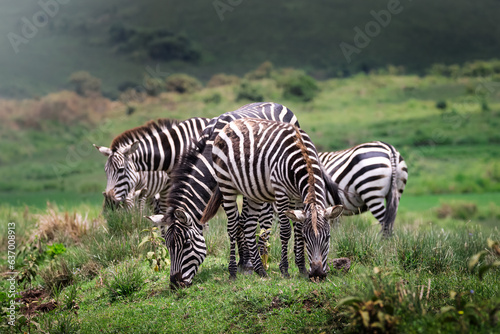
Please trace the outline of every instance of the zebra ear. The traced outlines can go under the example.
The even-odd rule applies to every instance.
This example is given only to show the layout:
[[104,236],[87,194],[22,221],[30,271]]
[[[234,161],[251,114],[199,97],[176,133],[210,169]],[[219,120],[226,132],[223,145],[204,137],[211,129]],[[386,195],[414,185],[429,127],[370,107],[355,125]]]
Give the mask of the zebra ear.
[[289,210],[285,212],[285,215],[294,222],[302,222],[305,220],[306,216],[305,212],[302,210]]
[[325,214],[324,215],[326,219],[333,219],[337,218],[342,214],[343,210],[343,206],[341,205],[334,205],[336,206],[329,207],[325,210]]
[[132,154],[138,149],[139,145],[139,141],[137,141],[127,147],[124,148],[122,152],[123,152],[124,155],[130,155]]
[[111,155],[112,153],[111,149],[110,149],[106,147],[100,146],[98,146],[94,144],[92,145],[101,153],[105,156],[107,157]]
[[182,223],[187,225],[191,225],[189,220],[184,210],[178,209],[177,208],[174,212],[175,217]]
[[164,221],[165,216],[163,215],[154,215],[150,216],[143,216],[153,222],[154,225],[158,227],[166,225]]

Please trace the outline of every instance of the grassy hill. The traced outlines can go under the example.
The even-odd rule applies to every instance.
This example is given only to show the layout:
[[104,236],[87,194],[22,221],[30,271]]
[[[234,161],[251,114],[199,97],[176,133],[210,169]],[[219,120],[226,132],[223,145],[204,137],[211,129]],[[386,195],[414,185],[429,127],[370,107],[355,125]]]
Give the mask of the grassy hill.
[[[0,269],[6,278],[11,260],[19,274],[16,286],[2,279],[0,297],[0,314],[7,319],[11,297],[5,291],[23,291],[13,327],[3,324],[4,332],[94,333],[99,332],[141,333],[180,332],[241,332],[250,333],[369,332],[381,327],[386,332],[492,333],[498,328],[498,268],[488,267],[497,261],[500,213],[500,176],[499,149],[500,89],[495,75],[479,77],[458,75],[454,71],[450,77],[389,74],[390,67],[384,73],[338,78],[318,82],[319,90],[308,103],[301,100],[305,97],[286,93],[287,84],[295,82],[297,73],[275,69],[260,79],[230,78],[231,84],[206,87],[190,93],[163,92],[124,104],[98,95],[82,96],[68,90],[29,100],[0,100],[0,220],[10,224],[0,224],[0,245],[16,244],[15,261],[5,252],[0,257]],[[271,232],[269,278],[240,274],[235,281],[230,280],[227,271],[229,248],[225,215],[221,214],[211,220],[205,235],[208,255],[189,289],[170,290],[169,265],[155,272],[146,258],[159,248],[147,244],[139,246],[144,237],[153,235],[150,222],[143,218],[144,212],[101,214],[102,192],[105,186],[104,159],[91,144],[109,145],[113,137],[125,130],[159,117],[183,119],[195,116],[213,117],[249,102],[241,96],[256,97],[281,103],[291,108],[320,150],[336,150],[371,140],[384,140],[394,145],[404,156],[409,168],[409,180],[399,208],[394,238],[380,240],[378,224],[370,214],[344,218],[332,229],[329,258],[348,257],[352,265],[348,273],[332,270],[324,282],[312,282],[301,276],[293,262],[293,247],[289,247],[290,279],[281,278],[278,265],[281,244],[276,223]],[[312,93],[312,81],[305,79],[300,86]],[[482,254],[477,266],[469,269],[469,260]],[[490,68],[497,62],[492,62],[472,68]],[[256,77],[259,71],[253,71],[247,78]]]
[[[105,186],[104,159],[91,145],[109,145],[113,137],[125,130],[159,117],[183,119],[196,116],[213,117],[249,102],[237,98],[244,85],[250,85],[265,100],[277,101],[289,107],[296,113],[302,126],[311,136],[319,150],[329,151],[343,149],[362,142],[381,140],[391,143],[401,152],[409,167],[409,180],[404,196],[436,196],[414,204],[413,200],[403,201],[402,205],[412,210],[439,206],[439,195],[449,194],[448,200],[460,199],[463,194],[492,194],[500,191],[499,134],[500,90],[494,90],[484,98],[475,93],[485,86],[497,88],[497,82],[472,77],[448,78],[440,76],[376,75],[359,74],[350,78],[326,80],[318,83],[320,91],[311,102],[302,102],[293,97],[284,97],[280,76],[215,87],[207,87],[193,93],[164,92],[155,97],[149,96],[142,102],[132,102],[128,107],[101,97],[83,97],[71,92],[55,93],[37,100],[13,101],[2,101],[2,126],[0,148],[0,172],[4,176],[0,182],[0,199],[5,203],[34,205],[43,208],[47,200],[70,206],[83,200],[97,206],[101,201],[100,193]],[[489,216],[491,200],[475,198],[474,202],[481,207],[484,217]]]
[[[23,37],[24,17],[33,24],[33,16],[42,9],[36,2],[29,3],[10,0],[3,2],[0,8],[0,34],[5,37],[0,40],[0,96],[20,97],[46,94],[66,87],[69,74],[83,69],[102,79],[104,91],[111,95],[116,95],[118,85],[126,81],[140,82],[148,67],[155,68],[158,64],[163,72],[185,72],[207,81],[214,73],[223,72],[241,75],[265,60],[269,60],[279,67],[291,66],[305,69],[317,78],[351,75],[361,70],[366,71],[391,64],[404,66],[411,73],[421,73],[433,63],[462,63],[471,59],[488,59],[499,55],[500,47],[497,37],[500,32],[495,16],[500,10],[499,1],[489,0],[474,3],[469,1],[401,1],[399,13],[391,15],[390,23],[375,36],[370,38],[369,44],[351,57],[352,61],[348,64],[339,46],[342,41],[354,45],[355,27],[365,30],[365,25],[374,19],[370,11],[380,12],[387,9],[388,1],[321,1],[309,2],[296,0],[283,2],[245,1],[219,15],[212,1],[195,0],[187,2],[146,0],[139,3],[129,0],[70,2],[59,6],[58,10],[20,45],[16,54],[8,38],[9,32]],[[167,60],[150,56],[150,48],[159,43],[174,43],[176,47],[199,53],[198,61],[187,61],[177,58]],[[121,44],[112,41],[109,31],[116,23],[138,32],[132,39]],[[149,40],[147,34],[167,30],[172,36]],[[218,3],[229,4],[223,0]]]

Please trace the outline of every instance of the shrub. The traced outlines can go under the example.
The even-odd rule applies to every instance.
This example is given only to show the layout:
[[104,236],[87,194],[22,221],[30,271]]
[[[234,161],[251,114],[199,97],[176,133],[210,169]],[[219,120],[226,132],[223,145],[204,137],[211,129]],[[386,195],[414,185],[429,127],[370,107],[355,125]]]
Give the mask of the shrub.
[[196,62],[200,60],[201,56],[201,52],[192,47],[190,40],[184,36],[178,36],[168,36],[155,39],[148,44],[148,54],[152,59],[165,61],[176,60],[181,60],[191,62]]
[[144,275],[137,261],[128,261],[109,268],[104,277],[104,283],[110,302],[114,302],[116,300],[130,295],[137,291],[139,291],[144,283]]
[[174,74],[166,78],[165,83],[166,90],[181,93],[192,93],[201,89],[202,85],[200,81],[194,77],[182,73],[180,74]]
[[447,104],[446,101],[444,101],[440,100],[442,101],[437,101],[436,104],[436,108],[439,109],[445,110],[447,108]]
[[315,79],[307,75],[303,74],[293,75],[287,80],[283,83],[283,90],[284,88],[283,96],[288,99],[295,99],[306,102],[311,101],[315,97],[319,90]]
[[66,252],[66,250],[65,246],[61,243],[55,243],[47,247],[46,252],[47,256],[52,259],[58,255],[62,254]]
[[207,87],[215,87],[227,85],[237,84],[241,81],[240,80],[237,76],[233,75],[229,75],[222,73],[218,74],[213,75],[207,84]]
[[211,95],[204,98],[204,102],[208,104],[209,103],[219,104],[222,100],[222,95],[219,93],[215,93]]
[[101,92],[101,80],[93,76],[89,73],[85,71],[79,71],[72,74],[69,79],[70,83],[74,85],[74,89],[77,94],[84,96],[99,95]]
[[144,87],[147,94],[151,96],[156,96],[160,94],[161,92],[165,90],[165,82],[163,79],[154,77],[146,76],[145,75],[144,82]]
[[264,92],[262,86],[255,84],[251,84],[251,83],[247,81],[243,81],[240,85],[237,91],[236,98],[237,101],[244,100],[249,100],[253,102],[263,101],[264,99]]
[[269,61],[265,61],[254,70],[250,72],[248,72],[245,76],[246,79],[253,80],[258,80],[266,78],[270,78],[273,70],[273,64]]
[[449,218],[465,220],[469,220],[475,217],[477,213],[477,206],[475,203],[471,202],[456,201],[456,202],[447,203],[443,203],[436,211],[437,217],[442,219],[443,218]]

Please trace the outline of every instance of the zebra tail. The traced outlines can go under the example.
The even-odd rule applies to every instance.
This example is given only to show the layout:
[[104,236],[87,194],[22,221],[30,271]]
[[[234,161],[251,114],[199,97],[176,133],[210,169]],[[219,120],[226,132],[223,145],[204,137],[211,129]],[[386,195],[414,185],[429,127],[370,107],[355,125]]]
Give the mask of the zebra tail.
[[214,217],[223,201],[222,193],[221,192],[219,187],[216,187],[216,188],[209,201],[206,207],[200,220],[201,224],[204,224]]
[[386,198],[386,211],[383,223],[383,229],[385,235],[392,233],[393,226],[396,216],[399,204],[399,200],[397,182],[397,155],[395,150],[392,145],[388,145],[391,150],[391,166],[392,170],[391,177],[391,187],[388,194]]

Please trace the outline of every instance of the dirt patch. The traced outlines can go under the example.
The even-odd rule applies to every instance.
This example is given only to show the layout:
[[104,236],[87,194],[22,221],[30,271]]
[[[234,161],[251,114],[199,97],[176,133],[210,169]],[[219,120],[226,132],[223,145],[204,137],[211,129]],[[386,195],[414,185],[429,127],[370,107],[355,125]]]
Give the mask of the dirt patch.
[[20,311],[27,316],[31,316],[35,313],[40,312],[48,312],[53,310],[57,307],[57,303],[53,300],[48,301],[44,302],[49,296],[48,292],[42,289],[31,289],[20,292],[21,297],[17,300],[21,305]]
[[304,309],[309,313],[311,313],[313,309],[321,308],[323,305],[322,303],[316,300],[308,298],[307,298],[302,301]]
[[271,304],[269,308],[269,310],[279,309],[284,307],[286,306],[281,300],[279,297],[275,296],[276,297],[273,297]]

